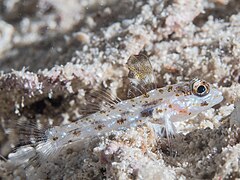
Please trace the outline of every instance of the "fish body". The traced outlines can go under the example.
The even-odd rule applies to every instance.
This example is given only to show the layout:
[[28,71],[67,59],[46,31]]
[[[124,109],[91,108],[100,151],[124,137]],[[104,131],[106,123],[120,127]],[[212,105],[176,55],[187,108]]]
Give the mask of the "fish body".
[[[127,128],[148,122],[164,125],[167,136],[174,134],[175,130],[173,123],[177,121],[182,121],[190,118],[201,112],[206,110],[219,103],[223,100],[222,93],[215,87],[203,80],[195,79],[188,82],[184,82],[160,88],[153,88],[149,91],[144,91],[142,84],[146,85],[154,81],[153,71],[150,63],[144,55],[136,55],[129,58],[128,64],[130,72],[130,78],[133,84],[138,91],[143,93],[140,95],[105,107],[99,111],[82,118],[78,121],[65,125],[52,127],[40,134],[40,141],[36,144],[35,149],[36,153],[42,157],[47,158],[53,155],[64,147],[75,142],[80,143],[97,136],[103,135],[108,132]],[[9,157],[10,161],[17,162],[19,158],[22,160],[27,157],[36,155],[32,153],[29,153],[29,148],[21,154],[19,152],[10,154]],[[139,83],[142,86],[139,88]]]
[[[37,146],[37,151],[47,155],[53,154],[57,150],[71,143],[85,141],[90,138],[101,135],[111,131],[138,125],[138,124],[146,122],[150,120],[152,123],[164,125],[168,135],[174,134],[175,132],[173,123],[177,121],[182,121],[190,118],[201,112],[206,110],[219,103],[223,100],[222,93],[204,80],[193,79],[192,81],[168,86],[161,88],[154,89],[140,96],[120,102],[112,106],[85,117],[79,121],[73,122],[73,123],[61,126],[56,126],[49,129],[45,132],[46,141],[41,143]],[[205,85],[206,94],[202,95],[195,93],[194,87],[196,84],[200,84],[196,88]]]

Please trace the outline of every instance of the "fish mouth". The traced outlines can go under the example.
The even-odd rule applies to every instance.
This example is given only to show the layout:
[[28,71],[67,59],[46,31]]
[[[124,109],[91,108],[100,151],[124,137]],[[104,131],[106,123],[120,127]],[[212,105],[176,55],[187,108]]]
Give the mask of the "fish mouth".
[[213,101],[213,105],[219,104],[219,103],[223,101],[224,97],[223,97],[221,92],[219,92],[219,94],[214,97]]
[[210,105],[211,107],[216,105],[223,101],[224,98],[221,91],[219,91],[216,87],[212,87],[212,91],[210,92],[210,96],[213,96],[209,99],[210,101]]
[[224,96],[223,98],[222,94],[218,96],[219,102],[219,104],[222,100],[223,102]]

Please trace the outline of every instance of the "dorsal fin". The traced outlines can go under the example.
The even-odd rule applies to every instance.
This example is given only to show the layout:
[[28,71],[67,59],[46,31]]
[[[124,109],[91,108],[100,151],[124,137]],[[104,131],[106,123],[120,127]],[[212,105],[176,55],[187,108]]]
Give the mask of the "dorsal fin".
[[130,97],[130,98],[138,96],[144,94],[153,89],[156,88],[156,79],[153,73],[152,65],[151,64],[147,56],[141,53],[139,54],[130,56],[127,63],[129,71],[128,77],[130,81],[131,85],[131,86],[128,91],[128,97]]
[[118,103],[122,101],[122,100],[115,95],[114,95],[107,90],[105,89],[99,89],[95,91],[92,91],[89,93],[85,95],[85,103],[83,107],[79,110],[82,115],[85,116],[93,113],[99,111],[104,110],[113,106]]

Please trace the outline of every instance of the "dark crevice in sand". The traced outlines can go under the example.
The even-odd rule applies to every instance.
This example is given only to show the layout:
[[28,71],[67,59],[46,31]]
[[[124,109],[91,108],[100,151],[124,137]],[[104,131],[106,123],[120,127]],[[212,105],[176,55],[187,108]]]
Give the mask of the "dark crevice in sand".
[[[119,3],[119,1],[117,1],[107,5],[108,6],[102,6],[90,8],[86,10],[86,14],[85,17],[89,17],[88,16],[92,17],[96,24],[97,25],[93,28],[91,28],[91,31],[97,33],[98,33],[101,28],[105,28],[111,25],[113,21],[114,22],[120,22],[123,20],[127,19],[131,19],[139,14],[141,9],[141,6],[137,7],[136,4],[137,2],[125,0],[124,0]],[[112,13],[108,14],[109,13],[101,13],[107,8],[111,9]],[[82,26],[87,26],[87,24],[80,24],[76,26],[76,29],[80,29]],[[143,4],[145,4],[144,2],[143,0]]]
[[63,113],[66,111],[67,107],[68,106],[66,102],[68,102],[67,98],[65,96],[65,101],[63,97],[64,96],[57,96],[56,98],[52,98],[52,99],[47,98],[37,101],[32,104],[30,104],[22,109],[20,110],[22,115],[28,118],[36,118],[36,116],[40,116],[39,115],[48,117],[53,118],[57,116],[61,116],[61,113]]
[[[0,64],[0,70],[4,70],[4,72],[9,72],[13,69],[17,70],[21,70],[23,67],[27,67],[29,71],[36,72],[40,70],[41,69],[51,69],[53,66],[58,65],[65,65],[71,58],[76,50],[82,48],[82,44],[81,43],[76,41],[72,41],[67,43],[63,36],[67,35],[65,34],[63,35],[57,35],[56,37],[48,38],[40,42],[38,42],[34,44],[23,46],[16,47],[13,54],[8,57],[1,59]],[[15,59],[19,59],[16,62]]]
[[27,17],[32,17],[36,16],[37,10],[37,5],[38,1],[29,1],[21,0],[15,4],[15,6],[12,11],[8,12],[6,9],[6,8],[1,0],[2,4],[0,7],[2,7],[2,9],[1,13],[3,17],[4,20],[12,24],[16,24],[24,18]]
[[221,19],[225,21],[229,21],[230,16],[236,14],[240,11],[240,2],[237,0],[230,0],[228,4],[226,5],[216,3],[215,5],[216,7],[212,9],[205,9],[205,12],[200,14],[200,15],[195,18],[193,22],[196,26],[201,27],[208,21],[208,18],[210,15],[213,16],[214,19]]

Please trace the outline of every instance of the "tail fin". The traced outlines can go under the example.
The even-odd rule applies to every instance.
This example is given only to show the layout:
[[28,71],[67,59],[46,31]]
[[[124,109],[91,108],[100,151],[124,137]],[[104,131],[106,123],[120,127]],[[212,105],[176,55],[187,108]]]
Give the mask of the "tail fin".
[[28,145],[32,144],[33,145],[39,144],[37,143],[48,140],[45,134],[45,129],[39,129],[36,124],[32,123],[25,123],[23,124],[17,124],[14,130],[17,134],[19,136],[19,140],[20,146]]
[[45,130],[41,129],[38,128],[36,124],[32,123],[25,123],[23,124],[17,124],[13,129],[12,127],[12,131],[18,135],[19,140],[19,144],[14,148],[13,152],[8,155],[8,158],[10,162],[17,166],[22,166],[25,168],[27,168],[32,165],[37,166],[35,165],[39,166],[41,161],[44,156],[42,155],[40,150],[42,150],[44,144],[44,151],[49,151],[49,148],[51,148],[51,146],[46,147],[47,137],[45,133]]

